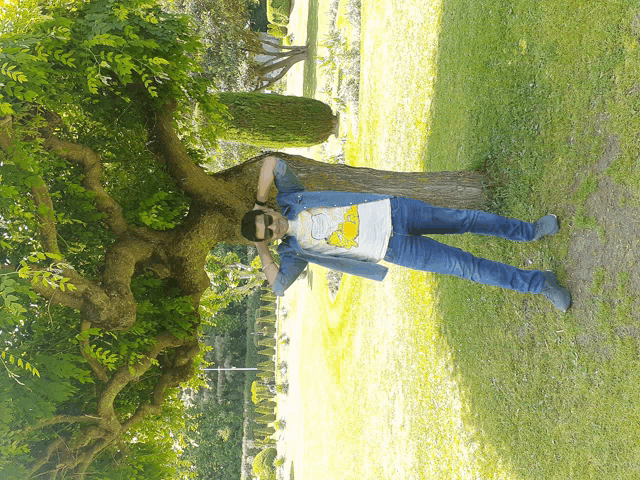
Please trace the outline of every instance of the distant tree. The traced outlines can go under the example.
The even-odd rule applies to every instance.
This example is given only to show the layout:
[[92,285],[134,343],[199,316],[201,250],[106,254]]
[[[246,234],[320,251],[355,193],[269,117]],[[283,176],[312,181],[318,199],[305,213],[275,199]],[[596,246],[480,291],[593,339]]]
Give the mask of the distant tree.
[[274,464],[276,458],[277,452],[275,448],[267,448],[258,454],[255,458],[253,465],[254,473],[259,476],[260,480],[276,480],[276,474]]
[[190,432],[188,444],[184,445],[184,451],[183,458],[191,463],[199,478],[203,479],[212,478],[223,480],[237,480],[240,476],[242,449],[242,432],[243,410],[242,394],[244,379],[242,375],[238,375],[228,385],[222,405],[217,402],[214,395],[209,395],[206,391],[196,394],[192,401],[193,405],[187,410],[193,419],[186,424]]
[[250,7],[255,4],[257,0],[163,0],[164,7],[170,11],[190,15],[194,20],[194,25],[203,45],[203,49],[199,53],[203,70],[201,74],[205,76],[210,80],[212,87],[219,91],[242,91],[253,90],[255,83],[255,76],[252,70],[251,60],[248,51],[258,44],[258,34],[250,30]]
[[[307,46],[293,46],[285,45],[278,41],[272,36],[261,34],[259,43],[252,46],[250,51],[253,55],[254,63],[253,71],[257,79],[254,91],[261,91],[266,89],[285,76],[293,65],[301,61],[309,60],[309,50]],[[284,27],[276,26],[269,32],[282,34],[281,29]]]
[[284,77],[293,64],[308,59],[308,46],[287,46],[279,42],[275,37],[251,30],[249,21],[251,8],[256,0],[163,0],[169,10],[192,15],[196,21],[197,30],[201,37],[205,47],[201,57],[205,75],[209,77],[218,91],[259,91],[267,88]]

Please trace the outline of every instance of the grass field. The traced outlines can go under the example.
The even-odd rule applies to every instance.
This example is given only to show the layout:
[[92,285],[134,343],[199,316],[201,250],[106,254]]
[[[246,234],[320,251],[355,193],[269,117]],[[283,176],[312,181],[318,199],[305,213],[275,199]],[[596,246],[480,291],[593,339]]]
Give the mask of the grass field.
[[437,277],[394,269],[382,285],[347,276],[334,303],[329,300],[322,269],[313,267],[310,281],[297,283],[287,296],[293,363],[291,396],[297,400],[297,419],[288,422],[297,479],[405,478],[640,479],[639,401],[640,281],[638,277],[640,118],[640,9],[634,1],[541,1],[537,2],[388,0],[384,2],[362,2],[361,87],[358,137],[347,145],[347,163],[400,170],[481,170],[487,173],[491,209],[530,221],[552,210],[561,220],[560,234],[533,244],[513,244],[500,240],[469,237],[441,239],[481,255],[524,268],[553,269],[574,294],[573,310],[563,316],[542,298],[476,285],[455,278]]

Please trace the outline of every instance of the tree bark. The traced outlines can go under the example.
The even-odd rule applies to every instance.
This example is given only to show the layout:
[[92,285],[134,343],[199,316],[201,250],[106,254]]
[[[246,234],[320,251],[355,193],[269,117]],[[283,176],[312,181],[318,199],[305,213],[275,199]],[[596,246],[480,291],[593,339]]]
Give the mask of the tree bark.
[[[329,164],[297,155],[290,155],[279,152],[276,155],[286,161],[296,174],[305,188],[310,191],[332,190],[336,191],[386,194],[414,198],[438,206],[465,209],[480,209],[486,206],[487,200],[483,184],[484,176],[477,172],[396,172]],[[227,180],[234,179],[243,183],[244,189],[243,195],[252,208],[257,186],[258,171],[265,154],[214,175]],[[269,203],[276,209],[275,197],[277,192],[274,187],[270,193]]]
[[216,95],[216,99],[227,107],[229,117],[224,120],[225,128],[221,135],[227,140],[274,148],[297,147],[311,146],[322,143],[335,133],[339,116],[333,114],[330,106],[318,100],[303,97],[256,93],[235,93],[225,92]]

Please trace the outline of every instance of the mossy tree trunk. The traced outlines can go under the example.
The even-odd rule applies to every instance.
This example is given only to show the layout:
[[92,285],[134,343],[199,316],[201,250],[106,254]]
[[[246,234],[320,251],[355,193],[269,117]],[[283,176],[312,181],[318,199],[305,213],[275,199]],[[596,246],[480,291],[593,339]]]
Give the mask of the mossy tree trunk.
[[314,99],[302,97],[257,93],[219,93],[216,98],[228,108],[229,117],[226,121],[226,132],[222,134],[224,139],[255,145],[275,148],[312,146],[326,141],[330,135],[337,132],[338,118],[327,104]]

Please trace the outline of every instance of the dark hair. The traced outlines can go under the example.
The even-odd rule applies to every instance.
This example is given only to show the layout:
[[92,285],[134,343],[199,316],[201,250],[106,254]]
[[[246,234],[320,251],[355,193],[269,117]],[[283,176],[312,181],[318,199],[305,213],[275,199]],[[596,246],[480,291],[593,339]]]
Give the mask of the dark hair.
[[250,241],[257,242],[265,239],[258,239],[256,235],[256,216],[264,214],[264,210],[251,210],[246,212],[242,219],[241,224],[241,232],[244,238]]

